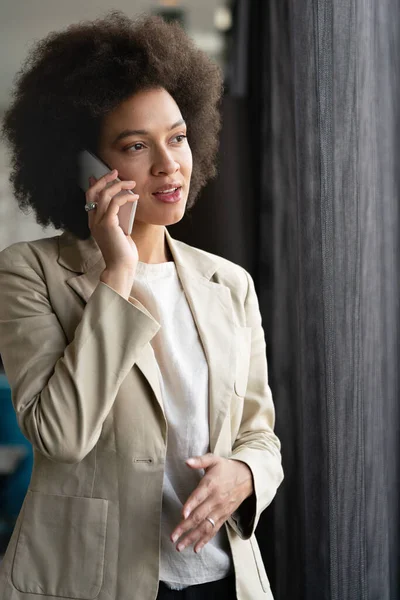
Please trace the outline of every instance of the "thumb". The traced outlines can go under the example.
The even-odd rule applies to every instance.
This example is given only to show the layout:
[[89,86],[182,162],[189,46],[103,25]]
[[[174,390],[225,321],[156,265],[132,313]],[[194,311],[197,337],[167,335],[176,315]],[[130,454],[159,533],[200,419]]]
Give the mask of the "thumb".
[[218,460],[218,457],[211,453],[208,453],[202,456],[192,457],[186,460],[186,464],[191,467],[195,469],[205,469],[210,467],[216,464]]

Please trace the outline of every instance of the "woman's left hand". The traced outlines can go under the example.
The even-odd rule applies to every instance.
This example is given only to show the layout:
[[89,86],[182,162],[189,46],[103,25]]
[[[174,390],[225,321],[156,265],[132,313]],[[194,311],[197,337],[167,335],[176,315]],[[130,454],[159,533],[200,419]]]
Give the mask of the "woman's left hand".
[[[182,511],[184,519],[175,529],[171,535],[171,539],[174,543],[181,537],[176,550],[181,551],[188,546],[195,543],[194,551],[197,552],[214,537],[224,523],[242,503],[249,496],[253,493],[253,480],[250,468],[243,462],[220,457],[210,453],[203,456],[189,459],[185,462],[193,469],[205,469],[205,474],[200,483],[187,500]],[[215,528],[206,518],[211,518],[215,523]]]

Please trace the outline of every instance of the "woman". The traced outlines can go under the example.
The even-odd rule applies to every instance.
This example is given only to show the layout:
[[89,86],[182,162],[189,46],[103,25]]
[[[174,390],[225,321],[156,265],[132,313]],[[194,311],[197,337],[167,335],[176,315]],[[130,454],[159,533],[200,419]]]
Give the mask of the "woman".
[[[62,236],[13,245],[0,254],[0,346],[20,427],[35,449],[34,467],[29,489],[0,571],[0,600],[62,597],[107,600],[201,599],[208,598],[251,600],[272,598],[254,533],[261,512],[271,502],[282,479],[280,444],[273,432],[274,410],[268,385],[264,336],[252,279],[241,267],[172,239],[165,227],[179,221],[193,204],[202,186],[215,172],[221,81],[217,67],[191,43],[179,26],[148,17],[135,22],[115,11],[103,19],[77,25],[50,35],[35,47],[17,81],[13,103],[5,117],[3,131],[12,148],[12,183],[21,205],[34,207],[38,222],[64,229]],[[86,196],[78,189],[77,156],[82,147],[90,149],[115,170],[97,181],[92,177]],[[118,225],[119,206],[139,199],[132,236],[126,236]]]

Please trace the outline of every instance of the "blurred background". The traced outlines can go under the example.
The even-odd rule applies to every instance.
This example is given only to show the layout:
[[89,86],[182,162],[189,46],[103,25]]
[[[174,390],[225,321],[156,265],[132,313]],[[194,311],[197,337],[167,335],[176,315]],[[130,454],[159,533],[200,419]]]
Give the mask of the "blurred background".
[[[0,112],[7,107],[14,76],[34,41],[77,20],[96,18],[114,7],[130,15],[153,11],[169,19],[178,19],[195,42],[223,68],[225,83],[217,178],[206,187],[192,212],[170,230],[174,237],[232,260],[247,269],[254,278],[266,335],[270,382],[276,407],[276,431],[281,440],[285,479],[271,507],[263,514],[256,532],[276,600],[400,600],[400,276],[400,77],[400,10],[396,0],[254,0],[110,1],[3,0],[0,5]],[[31,449],[17,428],[5,375],[0,380],[0,546],[4,548],[25,493],[31,469]],[[0,144],[0,250],[14,242],[56,234],[50,228],[44,231],[35,224],[33,215],[20,214],[9,187],[6,149]]]

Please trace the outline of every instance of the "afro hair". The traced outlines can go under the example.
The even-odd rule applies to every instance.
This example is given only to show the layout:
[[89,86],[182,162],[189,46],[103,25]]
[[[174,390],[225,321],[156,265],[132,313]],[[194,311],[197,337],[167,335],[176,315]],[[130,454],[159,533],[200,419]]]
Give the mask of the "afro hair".
[[33,208],[38,224],[68,231],[83,240],[91,235],[83,209],[84,195],[77,184],[77,157],[79,150],[86,147],[96,152],[102,119],[124,100],[143,89],[164,88],[175,100],[187,124],[189,142],[193,156],[193,170],[187,208],[192,208],[201,188],[216,174],[215,163],[220,125],[219,105],[223,87],[220,69],[204,52],[197,48],[178,23],[167,23],[159,17],[147,15],[133,21],[120,11],[111,11],[102,18],[75,24],[60,32],[52,32],[34,46],[16,77],[11,104],[4,117],[2,133],[11,150],[11,171],[10,180],[17,200],[21,209]]

